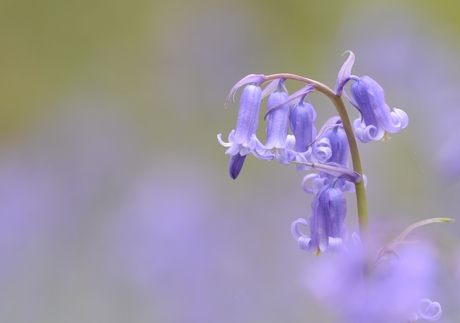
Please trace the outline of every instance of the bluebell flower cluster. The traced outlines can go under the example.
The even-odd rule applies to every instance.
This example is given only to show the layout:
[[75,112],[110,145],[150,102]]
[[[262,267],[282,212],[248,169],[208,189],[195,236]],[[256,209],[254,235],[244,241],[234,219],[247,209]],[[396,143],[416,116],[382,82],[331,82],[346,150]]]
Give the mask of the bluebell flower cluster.
[[[395,108],[391,110],[386,103],[383,88],[369,76],[358,76],[350,74],[356,57],[349,51],[349,56],[339,71],[334,90],[329,89],[319,82],[291,74],[277,74],[271,75],[251,74],[239,81],[231,90],[224,106],[232,99],[239,88],[243,86],[236,126],[228,136],[228,142],[223,141],[222,134],[217,135],[218,142],[228,149],[224,152],[230,156],[229,173],[234,180],[240,174],[246,158],[250,154],[261,160],[270,161],[275,160],[284,165],[295,165],[298,171],[313,171],[304,176],[302,186],[305,192],[314,195],[311,205],[311,212],[307,219],[301,217],[291,224],[291,234],[297,241],[299,248],[315,255],[328,252],[339,254],[339,262],[322,271],[326,281],[319,288],[327,299],[342,303],[342,322],[391,322],[423,319],[433,321],[439,319],[442,312],[440,304],[424,297],[425,290],[419,288],[428,280],[428,268],[417,252],[405,258],[395,250],[405,243],[404,238],[414,227],[435,222],[450,222],[445,219],[433,219],[413,225],[394,241],[380,250],[372,262],[368,260],[369,252],[362,250],[360,238],[356,233],[352,233],[353,247],[347,248],[348,231],[344,221],[347,213],[347,203],[344,192],[363,191],[367,181],[361,170],[357,148],[356,140],[365,143],[381,140],[389,133],[396,133],[408,126],[408,116],[403,110]],[[339,115],[330,118],[317,130],[316,124],[317,112],[309,97],[315,90],[325,94],[333,101]],[[264,118],[266,125],[264,144],[258,139],[259,116],[262,102],[266,96],[267,108]],[[360,116],[351,123],[343,106],[342,95],[357,111]],[[285,84],[287,80],[301,81],[308,84],[291,95]],[[349,164],[350,154],[353,160],[353,169]],[[308,227],[309,234],[302,232],[303,227]],[[365,280],[374,279],[370,284]],[[326,293],[330,286],[332,292]],[[421,264],[427,269],[420,269]]]
[[[347,237],[347,231],[343,222],[346,214],[346,202],[343,192],[354,192],[354,183],[363,180],[363,176],[349,168],[349,157],[350,151],[347,137],[340,117],[335,116],[326,121],[318,133],[315,124],[317,113],[309,97],[315,90],[314,84],[309,84],[290,95],[285,85],[286,78],[281,75],[270,80],[269,84],[262,90],[262,86],[269,78],[261,74],[251,74],[239,81],[231,90],[226,101],[226,106],[240,87],[244,87],[242,91],[236,127],[228,136],[228,142],[223,142],[221,133],[217,137],[220,144],[228,148],[226,154],[230,155],[229,172],[231,178],[236,179],[240,173],[247,155],[251,154],[261,160],[275,160],[284,165],[296,165],[298,170],[319,170],[319,172],[307,174],[302,182],[302,186],[307,193],[316,194],[312,204],[312,213],[305,222],[293,222],[292,233],[299,243],[299,247],[315,254],[339,249]],[[383,89],[368,76],[358,77],[351,74],[355,54],[351,53],[338,74],[335,90],[336,95],[342,95],[347,83],[352,81],[349,99],[351,104],[356,107],[361,116],[354,121],[354,132],[357,139],[363,142],[382,139],[386,132],[394,133],[406,127],[409,119],[403,110],[397,109],[391,110],[385,102]],[[266,141],[262,144],[257,135],[262,100],[267,96],[267,111],[264,118],[266,122]],[[297,224],[309,225],[310,229],[310,236],[301,233]],[[311,188],[306,184],[311,181]]]

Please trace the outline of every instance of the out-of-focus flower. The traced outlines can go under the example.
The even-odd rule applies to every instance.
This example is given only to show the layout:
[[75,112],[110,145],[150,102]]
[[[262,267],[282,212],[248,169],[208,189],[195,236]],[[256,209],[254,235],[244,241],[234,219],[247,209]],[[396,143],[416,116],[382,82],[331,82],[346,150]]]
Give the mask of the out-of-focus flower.
[[440,304],[426,298],[433,289],[433,281],[436,271],[436,263],[432,257],[431,248],[428,244],[404,244],[396,253],[387,253],[375,263],[373,274],[367,276],[363,274],[364,263],[360,240],[354,232],[353,236],[354,246],[342,253],[321,257],[319,265],[310,271],[308,276],[316,279],[307,281],[307,285],[314,295],[327,306],[333,310],[339,321],[348,323],[363,322],[383,323],[392,322],[406,322],[421,319],[434,321],[440,318],[442,311]]

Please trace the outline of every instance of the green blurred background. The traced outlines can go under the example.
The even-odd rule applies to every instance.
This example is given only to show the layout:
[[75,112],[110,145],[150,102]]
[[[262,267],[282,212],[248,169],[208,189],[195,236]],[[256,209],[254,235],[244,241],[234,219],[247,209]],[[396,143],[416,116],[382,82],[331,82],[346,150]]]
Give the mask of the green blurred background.
[[[313,78],[333,86],[346,49],[356,53],[355,74],[372,76],[384,87],[388,104],[405,110],[410,116],[410,126],[390,140],[361,146],[374,232],[395,236],[412,222],[429,217],[446,216],[456,218],[460,207],[460,111],[457,95],[460,84],[460,4],[455,1],[206,1],[35,1],[17,0],[0,2],[0,312],[0,322],[330,322],[329,312],[310,296],[304,284],[315,258],[298,250],[289,230],[291,221],[308,216],[311,199],[299,188],[303,175],[290,168],[249,158],[239,178],[232,182],[227,173],[228,157],[215,138],[218,132],[225,138],[236,123],[237,105],[222,108],[229,89],[246,74],[289,72]],[[441,322],[458,322],[459,283],[458,224],[421,230],[440,249],[439,292],[434,298],[442,302],[445,314]],[[321,123],[334,114],[331,105],[318,94],[311,95]],[[356,229],[355,202],[350,195],[348,222],[351,231]]]

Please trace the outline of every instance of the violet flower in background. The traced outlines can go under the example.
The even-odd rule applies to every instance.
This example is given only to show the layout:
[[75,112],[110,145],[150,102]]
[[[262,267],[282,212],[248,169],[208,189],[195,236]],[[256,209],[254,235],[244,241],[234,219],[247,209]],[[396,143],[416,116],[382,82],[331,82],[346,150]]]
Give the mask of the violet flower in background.
[[429,244],[408,244],[401,246],[397,253],[387,254],[375,264],[373,281],[365,279],[362,274],[363,262],[360,239],[354,233],[353,238],[353,244],[348,251],[338,254],[325,256],[308,275],[316,279],[305,279],[306,284],[311,292],[326,306],[330,308],[338,322],[369,322],[378,323],[415,321],[419,319],[434,321],[440,318],[442,310],[439,304],[426,298],[437,292],[433,282],[436,277],[437,268],[432,248]]

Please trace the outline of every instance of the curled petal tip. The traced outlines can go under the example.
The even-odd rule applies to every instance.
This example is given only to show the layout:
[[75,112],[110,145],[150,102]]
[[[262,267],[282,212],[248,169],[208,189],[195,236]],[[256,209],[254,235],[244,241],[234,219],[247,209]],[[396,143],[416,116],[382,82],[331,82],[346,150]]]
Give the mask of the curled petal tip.
[[429,299],[425,298],[421,299],[419,303],[419,307],[420,307],[415,315],[416,319],[421,318],[425,320],[431,321],[435,321],[442,317],[442,309],[441,305],[437,302],[434,302]]

